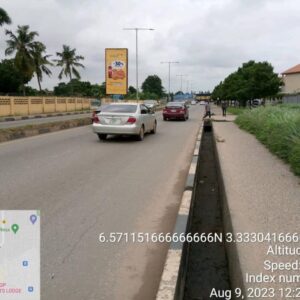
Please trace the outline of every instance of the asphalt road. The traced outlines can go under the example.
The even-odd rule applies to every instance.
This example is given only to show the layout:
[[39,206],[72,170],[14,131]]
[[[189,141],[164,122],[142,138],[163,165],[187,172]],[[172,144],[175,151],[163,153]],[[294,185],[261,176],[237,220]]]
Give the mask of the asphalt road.
[[201,106],[193,106],[190,110],[190,118],[187,122],[179,121],[163,122],[158,111],[158,131],[156,135],[147,135],[142,142],[126,138],[116,138],[103,142],[99,142],[97,136],[92,133],[90,126],[66,130],[0,144],[0,189],[1,209],[40,209],[42,222],[41,277],[42,291],[42,299],[86,300],[101,299],[120,300],[133,299],[154,300],[167,252],[168,244],[123,242],[117,243],[99,243],[98,236],[102,231],[107,235],[112,232],[130,233],[135,232],[151,233],[172,232],[188,169],[191,159],[197,132],[203,112]]
[[8,121],[4,122],[0,122],[0,129],[12,128],[17,127],[29,125],[41,124],[54,122],[70,120],[78,119],[87,117],[91,117],[92,113],[85,113],[83,114],[67,115],[61,116],[57,116],[40,118],[36,118],[24,120]]

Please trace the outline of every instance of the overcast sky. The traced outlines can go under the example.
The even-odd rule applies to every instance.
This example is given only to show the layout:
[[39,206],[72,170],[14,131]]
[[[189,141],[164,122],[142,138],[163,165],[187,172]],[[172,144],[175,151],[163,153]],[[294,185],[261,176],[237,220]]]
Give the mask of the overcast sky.
[[[139,84],[149,75],[157,74],[163,81],[164,88],[168,89],[168,66],[160,61],[180,61],[178,65],[171,65],[171,91],[180,90],[180,77],[175,75],[183,74],[188,76],[183,78],[183,90],[186,91],[187,85],[195,91],[211,89],[244,62],[253,59],[257,61],[269,61],[279,73],[295,65],[300,63],[300,1],[296,0],[80,0],[0,0],[0,6],[6,10],[13,21],[13,25],[0,27],[0,59],[4,58],[5,41],[4,28],[15,30],[18,25],[29,25],[31,30],[40,32],[38,39],[47,46],[47,52],[54,55],[65,44],[77,49],[77,53],[85,57],[84,64],[86,68],[81,71],[82,80],[88,80],[94,83],[104,82],[104,48],[129,48],[129,85],[135,85],[135,33],[131,31],[123,31],[123,27],[153,27],[156,31],[142,31],[139,35]],[[58,69],[53,67],[53,77],[43,79],[43,87],[51,88],[58,83]],[[36,81],[34,77],[30,85],[37,87]]]

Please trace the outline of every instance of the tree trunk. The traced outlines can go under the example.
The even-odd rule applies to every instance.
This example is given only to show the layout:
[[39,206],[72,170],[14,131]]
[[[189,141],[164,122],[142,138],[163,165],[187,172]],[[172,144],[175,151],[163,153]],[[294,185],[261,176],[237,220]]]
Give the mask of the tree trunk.
[[26,96],[25,85],[26,84],[22,83],[22,88],[23,96]]
[[73,96],[73,88],[72,77],[72,73],[70,70],[70,78],[71,92],[71,96]]
[[41,84],[40,80],[38,75],[36,74],[37,75],[37,79],[40,92],[42,91]]

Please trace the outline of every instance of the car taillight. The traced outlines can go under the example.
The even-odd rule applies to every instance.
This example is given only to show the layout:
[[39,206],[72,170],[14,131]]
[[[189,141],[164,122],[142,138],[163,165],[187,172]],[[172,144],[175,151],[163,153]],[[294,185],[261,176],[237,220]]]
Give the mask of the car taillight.
[[93,118],[93,123],[100,123],[100,120],[98,116],[96,114]]
[[132,117],[129,117],[127,121],[127,123],[134,124],[136,122],[136,118]]

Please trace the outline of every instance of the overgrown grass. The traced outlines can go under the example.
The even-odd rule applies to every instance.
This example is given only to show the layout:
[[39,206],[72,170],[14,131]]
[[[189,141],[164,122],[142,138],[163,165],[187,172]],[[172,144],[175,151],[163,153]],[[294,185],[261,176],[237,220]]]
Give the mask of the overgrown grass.
[[292,169],[295,174],[300,176],[300,105],[276,105],[278,106],[262,107],[249,110],[245,110],[240,114],[238,116],[235,122],[239,125],[239,127],[246,130],[254,135],[275,154],[290,164]]
[[239,115],[245,111],[246,109],[247,108],[233,107],[228,107],[227,110],[228,112],[235,115]]

